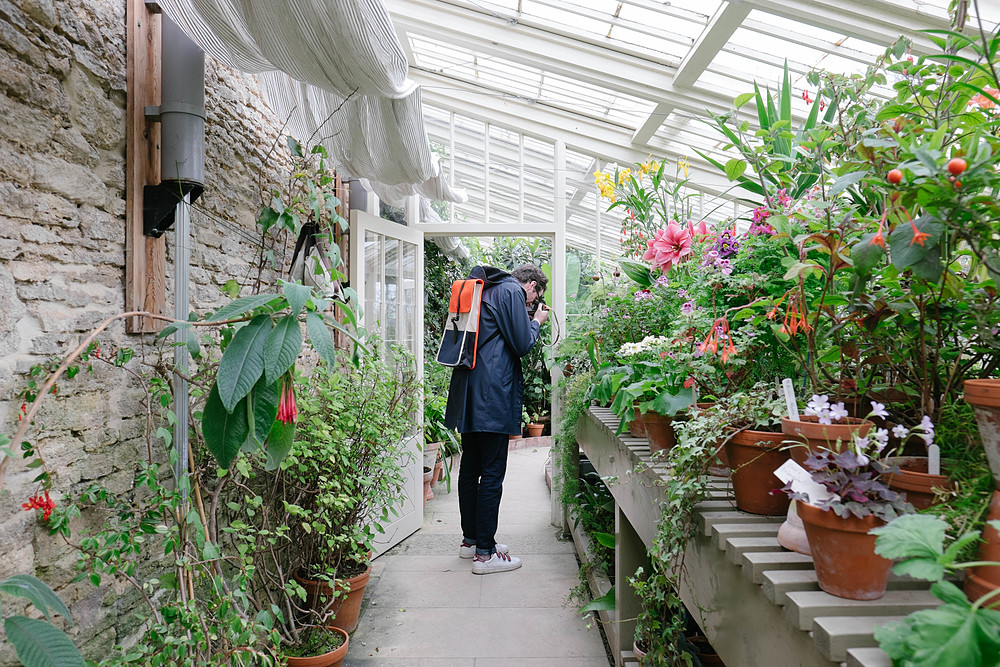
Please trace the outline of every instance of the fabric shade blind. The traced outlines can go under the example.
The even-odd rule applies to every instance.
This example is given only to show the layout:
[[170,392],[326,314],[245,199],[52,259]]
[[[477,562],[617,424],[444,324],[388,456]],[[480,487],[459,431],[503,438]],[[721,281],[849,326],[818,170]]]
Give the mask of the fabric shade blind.
[[396,199],[409,194],[421,194],[438,199],[463,202],[465,195],[450,188],[432,154],[424,125],[419,87],[407,78],[408,62],[381,0],[162,0],[160,6],[206,53],[222,63],[258,77],[263,97],[283,122],[287,118],[286,132],[303,142],[322,143],[338,166],[354,177],[367,178],[378,195],[385,199]]

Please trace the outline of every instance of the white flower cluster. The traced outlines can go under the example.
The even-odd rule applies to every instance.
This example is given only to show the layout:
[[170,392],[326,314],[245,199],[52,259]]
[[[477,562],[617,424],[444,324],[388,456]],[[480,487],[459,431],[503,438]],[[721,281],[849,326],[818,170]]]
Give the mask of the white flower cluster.
[[666,348],[669,344],[669,339],[664,336],[646,336],[643,340],[637,343],[628,342],[621,346],[617,353],[618,357],[630,357],[645,352],[651,352]]
[[831,405],[826,395],[813,395],[811,399],[807,404],[805,411],[805,415],[817,416],[819,424],[832,424],[833,421],[837,421],[849,415],[842,401]]
[[[830,404],[827,395],[813,395],[806,407],[805,414],[818,416],[818,423],[830,424],[843,418],[848,415],[843,403]],[[912,428],[901,425],[893,426],[892,435],[900,440],[904,440],[912,433],[924,439],[927,446],[933,444],[935,427],[929,416],[924,415],[920,423]],[[869,437],[855,437],[855,443],[858,453],[862,455],[870,444],[874,444],[877,453],[881,454],[889,442],[889,431],[884,428],[875,428]],[[878,417],[885,418],[889,416],[884,404],[873,401],[868,417]]]

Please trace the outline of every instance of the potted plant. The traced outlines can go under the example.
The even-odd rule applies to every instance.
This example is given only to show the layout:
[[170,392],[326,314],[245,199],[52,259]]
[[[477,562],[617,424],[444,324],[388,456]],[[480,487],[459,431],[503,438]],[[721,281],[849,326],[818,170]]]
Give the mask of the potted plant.
[[328,627],[314,626],[304,629],[300,643],[284,649],[288,667],[340,667],[345,659],[349,646],[349,635],[345,630],[335,627]]
[[763,382],[745,392],[740,392],[718,401],[712,408],[720,417],[725,433],[724,447],[730,468],[736,505],[741,511],[768,516],[780,516],[787,512],[790,500],[783,494],[773,494],[774,490],[783,487],[782,482],[772,473],[790,458],[780,428],[780,419],[786,409],[775,382]]
[[544,424],[539,421],[541,416],[536,412],[531,414],[530,419],[526,424],[527,437],[540,437],[544,428]]
[[[831,443],[820,451],[810,453],[804,464],[816,489],[803,491],[793,479],[784,489],[797,503],[797,510],[805,529],[821,589],[839,597],[862,600],[877,599],[884,594],[891,563],[875,552],[875,538],[869,532],[904,513],[911,513],[915,510],[900,494],[888,488],[884,477],[888,470],[879,460],[888,445],[888,433],[878,429],[870,439],[855,433],[850,440]],[[910,429],[910,433],[933,434],[933,425],[922,424]]]
[[369,579],[371,550],[382,523],[398,510],[403,498],[405,478],[402,466],[408,455],[405,442],[416,430],[411,418],[417,395],[411,359],[397,347],[384,350],[376,340],[370,348],[359,348],[356,365],[343,361],[333,368],[319,367],[303,379],[298,402],[300,410],[296,439],[288,457],[283,461],[269,491],[271,511],[283,518],[289,547],[280,560],[301,590],[294,605],[313,614],[311,625],[332,626],[351,632],[356,627],[365,585]]

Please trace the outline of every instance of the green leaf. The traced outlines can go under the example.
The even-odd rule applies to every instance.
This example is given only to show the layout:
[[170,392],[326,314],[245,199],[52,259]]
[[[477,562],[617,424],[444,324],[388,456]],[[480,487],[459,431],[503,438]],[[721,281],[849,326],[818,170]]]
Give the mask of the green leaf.
[[196,359],[200,357],[201,351],[199,343],[196,336],[190,336],[186,342],[186,346],[189,353],[192,358]]
[[18,658],[25,667],[84,667],[85,663],[82,655],[65,633],[47,622],[39,619],[31,619],[21,616],[13,616],[5,619],[4,626],[7,639],[14,647]]
[[267,206],[262,209],[257,219],[257,224],[261,227],[263,232],[267,232],[278,220],[280,214],[271,207]]
[[838,194],[847,188],[859,182],[866,176],[866,172],[858,171],[842,175],[831,185],[828,195],[832,197]]
[[19,574],[10,577],[0,582],[0,592],[27,599],[48,618],[50,618],[50,610],[63,616],[72,622],[71,614],[61,598],[45,583],[31,575]]
[[335,348],[333,344],[331,334],[322,316],[314,312],[308,312],[306,318],[307,331],[311,342],[313,346],[322,359],[331,367],[334,365],[336,356]]
[[264,445],[264,438],[269,434],[276,419],[280,394],[278,383],[269,383],[262,377],[251,394],[253,401],[254,432],[257,436],[256,438],[260,445]]
[[290,307],[293,315],[298,315],[312,295],[312,288],[298,283],[290,282],[284,282],[282,285],[283,292]]
[[593,532],[593,537],[603,546],[611,549],[615,549],[616,545],[615,535],[601,532]]
[[275,294],[258,294],[237,299],[224,306],[214,313],[209,321],[214,322],[223,321],[243,314],[251,310],[269,303],[281,297]]
[[[914,220],[912,225],[908,222],[899,223],[889,235],[888,242],[893,265],[901,271],[911,269],[915,275],[929,281],[938,281],[944,268],[940,260],[940,250],[937,245],[943,231],[943,226],[927,214]],[[914,243],[913,225],[921,232],[929,234],[922,244]]]
[[303,157],[302,147],[296,139],[288,135],[287,140],[287,144],[292,155],[296,157]]
[[728,160],[725,166],[725,174],[730,181],[734,181],[741,177],[747,168],[747,162],[737,158]]
[[580,613],[585,613],[595,611],[600,611],[613,610],[616,608],[615,599],[615,588],[612,586],[608,593],[599,598],[596,598],[586,605],[580,608]]
[[247,402],[245,398],[240,400],[230,412],[226,409],[219,397],[217,383],[211,390],[203,412],[202,427],[206,445],[217,461],[220,467],[227,469],[239,452],[249,433]]
[[276,470],[282,461],[291,449],[294,440],[295,428],[295,422],[286,424],[283,422],[275,420],[272,425],[267,441],[266,446],[267,460],[265,464],[265,469],[269,471]]
[[264,357],[264,372],[267,383],[272,384],[294,364],[299,355],[302,344],[302,338],[301,329],[297,317],[292,314],[281,319],[277,324],[268,334],[265,342]]
[[642,262],[620,258],[618,263],[623,272],[632,280],[642,286],[647,288],[653,285],[654,281],[648,265]]
[[260,315],[238,331],[227,348],[220,362],[216,383],[223,404],[230,412],[237,402],[246,396],[264,372],[264,351],[268,335],[271,330],[270,316]]
[[940,562],[940,558],[944,553],[944,542],[947,523],[933,516],[917,514],[909,514],[897,518],[884,526],[872,530],[871,534],[877,535],[875,550],[878,555],[890,560],[906,559],[895,565],[894,570],[897,574],[909,574],[915,577],[932,581],[940,580],[945,575],[945,568]]
[[820,271],[820,268],[815,264],[811,262],[802,262],[796,261],[787,271],[783,278],[785,280],[797,280],[802,276],[808,277],[809,274]]
[[667,390],[658,395],[652,402],[652,410],[661,415],[674,415],[693,404],[693,397],[690,391],[682,390],[679,394],[675,394]]
[[750,101],[754,99],[754,93],[745,93],[736,97],[734,101],[734,108],[740,108]]
[[872,242],[877,233],[870,233],[862,236],[858,242],[851,247],[851,258],[854,263],[854,270],[860,276],[868,276],[885,255],[885,249],[881,246]]

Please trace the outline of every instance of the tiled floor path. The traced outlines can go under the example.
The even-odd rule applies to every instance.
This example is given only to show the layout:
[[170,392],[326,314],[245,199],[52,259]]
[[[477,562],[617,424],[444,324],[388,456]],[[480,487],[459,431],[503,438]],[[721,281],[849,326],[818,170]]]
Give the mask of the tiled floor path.
[[556,667],[609,667],[599,629],[587,627],[574,608],[563,606],[571,589],[580,581],[572,542],[558,539],[557,529],[550,525],[549,493],[543,477],[548,448],[530,448],[511,451],[500,514],[498,541],[509,544],[512,554],[523,558],[523,567],[512,572],[479,576],[471,574],[471,561],[459,559],[457,551],[461,535],[456,484],[449,495],[439,483],[435,498],[426,502],[424,528],[373,562],[373,578],[365,594],[369,597],[359,626],[352,638],[345,667]]

